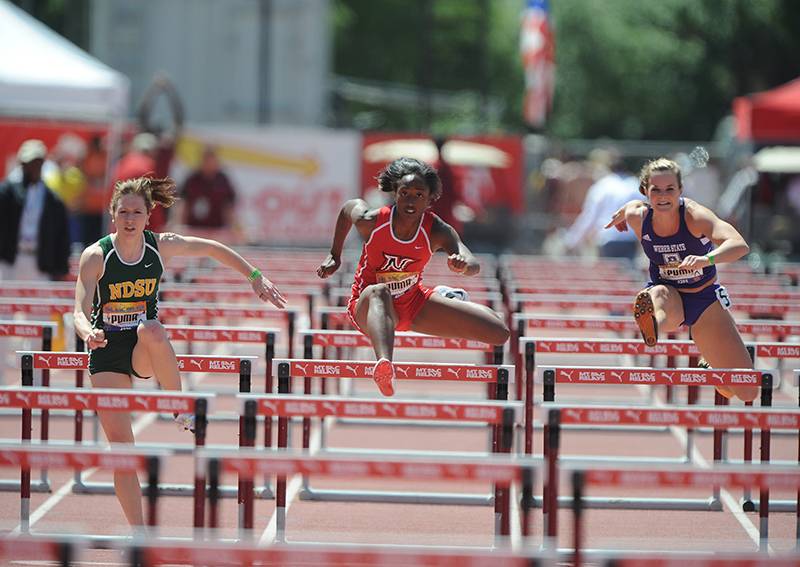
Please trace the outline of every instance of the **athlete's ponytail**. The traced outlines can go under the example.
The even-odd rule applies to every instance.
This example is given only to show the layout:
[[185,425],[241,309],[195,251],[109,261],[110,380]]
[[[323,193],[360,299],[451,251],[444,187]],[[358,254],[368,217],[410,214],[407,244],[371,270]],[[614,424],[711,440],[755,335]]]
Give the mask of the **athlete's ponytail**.
[[176,184],[171,178],[155,179],[147,177],[140,177],[117,182],[111,199],[111,209],[112,213],[115,211],[122,196],[132,194],[141,196],[144,200],[148,211],[152,210],[156,204],[160,204],[163,208],[168,208],[174,204],[177,199],[176,194]]

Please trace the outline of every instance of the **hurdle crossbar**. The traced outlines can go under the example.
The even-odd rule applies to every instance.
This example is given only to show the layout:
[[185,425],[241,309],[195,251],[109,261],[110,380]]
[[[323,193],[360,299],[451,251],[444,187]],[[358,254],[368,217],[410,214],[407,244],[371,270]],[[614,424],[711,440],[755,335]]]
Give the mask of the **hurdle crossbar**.
[[[716,466],[710,469],[700,469],[696,467],[672,467],[655,469],[650,467],[620,469],[616,468],[598,468],[582,469],[575,467],[567,473],[573,484],[573,501],[574,549],[577,556],[576,565],[580,559],[582,530],[580,526],[582,520],[583,486],[613,486],[629,488],[701,488],[719,486],[741,488],[759,488],[768,495],[770,489],[800,490],[800,473],[794,467],[790,468],[767,467],[762,465],[758,467],[739,467]],[[768,529],[768,500],[759,516],[759,550],[763,552],[767,550],[769,534]],[[800,534],[800,519],[798,519],[796,531]],[[555,532],[547,533],[548,538],[555,537]],[[796,541],[800,545],[800,536]]]
[[[146,492],[148,504],[147,517],[147,525],[153,527],[157,525],[157,512],[156,507],[158,492],[150,487],[157,487],[160,467],[160,460],[169,453],[162,451],[143,451],[135,449],[97,449],[79,446],[60,448],[41,446],[1,444],[0,449],[0,466],[19,467],[21,471],[35,467],[79,469],[94,468],[146,472],[148,476],[149,486]],[[20,511],[20,531],[27,534],[30,530],[30,493],[23,488],[20,493],[21,498]]]
[[[52,351],[52,337],[57,328],[56,323],[50,321],[46,322],[40,321],[8,321],[0,320],[0,338],[5,337],[36,338],[41,339],[41,351]],[[50,491],[50,487],[47,469],[43,467],[40,471],[40,479],[31,483],[30,488],[32,492],[42,493]],[[43,410],[40,415],[40,440],[45,444],[49,438],[49,410]],[[0,491],[16,491],[20,489],[20,481],[1,479],[0,484]],[[48,387],[50,379],[49,371],[45,370],[42,374],[42,384]],[[25,429],[25,423],[23,423],[23,432]],[[32,419],[32,415],[28,418]]]
[[[219,475],[225,472],[235,473],[246,478],[252,478],[257,475],[269,474],[284,478],[289,475],[312,475],[343,478],[385,478],[433,481],[444,480],[489,482],[508,489],[512,483],[520,483],[524,492],[529,493],[538,461],[529,458],[523,459],[507,456],[496,456],[477,458],[420,457],[416,455],[359,457],[336,455],[319,456],[287,451],[277,453],[272,451],[243,449],[237,452],[205,449],[198,452],[196,463],[196,474],[205,476],[208,466],[209,492],[213,497]],[[277,500],[276,519],[276,540],[285,542],[286,522],[286,502],[279,492]],[[525,502],[521,513],[528,515],[530,511]],[[213,510],[218,504],[212,498],[209,509]],[[495,530],[505,522],[495,520]],[[500,512],[508,515],[510,507]],[[531,521],[525,520],[524,525],[529,526]],[[210,517],[215,518],[216,514],[210,511]]]
[[[252,361],[258,357],[252,356],[184,355],[176,355],[179,370],[186,372],[198,372],[228,374],[239,374],[240,392],[250,391]],[[20,352],[23,379],[22,384],[33,383],[26,376],[37,368],[84,370],[88,369],[89,354],[79,352],[37,352]],[[207,421],[207,402],[200,401],[211,396],[207,394],[181,393],[180,395],[198,398],[195,407],[197,418],[195,434],[195,446],[204,446]],[[81,473],[77,471],[72,490],[77,493],[110,494],[114,492],[113,484],[97,482],[89,483],[83,481]],[[197,504],[196,494],[200,487],[188,484],[172,484],[159,487],[160,494],[178,496],[194,496]],[[240,488],[224,487],[222,495],[229,496],[236,495],[240,496]],[[160,396],[162,392],[148,393],[136,390],[138,396]],[[200,518],[198,525],[202,525],[202,511],[196,511],[196,516]],[[82,415],[83,410],[78,408],[75,415]],[[125,406],[117,411],[132,411]],[[264,487],[265,495],[270,493],[269,487]],[[82,390],[82,392],[90,392],[93,390]],[[115,408],[102,408],[112,410]]]

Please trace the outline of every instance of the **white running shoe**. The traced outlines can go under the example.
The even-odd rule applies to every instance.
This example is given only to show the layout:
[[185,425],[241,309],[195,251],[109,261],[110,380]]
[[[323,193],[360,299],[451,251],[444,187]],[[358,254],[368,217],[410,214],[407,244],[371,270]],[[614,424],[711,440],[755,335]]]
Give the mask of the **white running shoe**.
[[174,420],[177,426],[180,431],[189,431],[193,433],[195,432],[195,415],[191,413],[181,413],[174,416]]
[[443,285],[438,285],[434,287],[434,291],[440,295],[447,298],[452,299],[463,301],[469,301],[469,295],[467,291],[463,289],[459,288],[455,288]]

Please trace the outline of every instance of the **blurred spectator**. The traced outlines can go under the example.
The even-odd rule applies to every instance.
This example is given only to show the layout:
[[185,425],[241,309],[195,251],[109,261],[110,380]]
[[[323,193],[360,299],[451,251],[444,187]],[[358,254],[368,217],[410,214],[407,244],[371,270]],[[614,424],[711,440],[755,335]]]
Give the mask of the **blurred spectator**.
[[[157,145],[154,156],[155,162],[155,177],[160,178],[169,177],[176,146],[182,134],[184,121],[184,112],[182,102],[176,89],[165,73],[158,73],[146,90],[138,107],[138,119],[141,130],[156,135]],[[156,104],[160,95],[164,97],[168,105],[169,117],[169,124],[165,127],[161,122],[155,122]]]
[[[619,257],[633,260],[639,252],[639,245],[633,231],[620,232],[616,230],[605,230],[604,226],[617,210],[628,201],[641,198],[638,188],[639,184],[637,178],[624,170],[618,155],[609,151],[604,158],[607,164],[606,174],[589,187],[585,198],[581,212],[563,237],[566,248],[573,251],[584,250],[589,246],[596,246],[598,255],[602,257]],[[592,156],[596,166],[600,160],[600,156]]]
[[203,152],[199,167],[188,176],[180,191],[181,201],[178,201],[178,211],[180,222],[191,228],[212,229],[231,228],[234,223],[234,216],[236,193],[227,175],[221,170],[218,156],[213,147],[206,147]]
[[443,151],[443,147],[446,142],[445,138],[437,137],[434,140],[438,153],[438,161],[437,170],[442,186],[441,197],[432,204],[432,211],[438,215],[443,220],[455,229],[458,234],[463,236],[463,223],[454,213],[456,206],[463,201],[460,187],[457,182],[454,172],[451,166],[445,159]]
[[22,176],[20,181],[6,180],[0,184],[0,279],[32,280],[41,279],[58,279],[68,274],[68,262],[70,251],[67,210],[60,198],[42,181],[42,166],[48,150],[42,141],[31,139],[22,143],[16,156],[21,168]]
[[108,157],[101,137],[98,133],[92,137],[89,142],[86,155],[83,161],[82,168],[86,181],[86,188],[80,203],[79,212],[81,238],[84,248],[97,241],[104,235],[103,222],[103,217],[109,204],[110,194],[106,185],[106,169]]
[[[147,132],[143,132],[136,135],[131,142],[129,151],[118,161],[112,175],[112,189],[117,182],[138,177],[154,177],[156,170],[155,156],[157,144],[156,136]],[[148,229],[157,232],[162,231],[166,225],[166,218],[163,207],[155,207],[151,214]]]
[[80,224],[78,216],[78,210],[86,188],[86,179],[79,165],[81,164],[86,153],[86,143],[79,137],[73,134],[67,133],[60,137],[52,153],[53,160],[58,167],[43,175],[45,183],[60,198],[67,208],[69,216],[69,224],[70,242],[80,242]]

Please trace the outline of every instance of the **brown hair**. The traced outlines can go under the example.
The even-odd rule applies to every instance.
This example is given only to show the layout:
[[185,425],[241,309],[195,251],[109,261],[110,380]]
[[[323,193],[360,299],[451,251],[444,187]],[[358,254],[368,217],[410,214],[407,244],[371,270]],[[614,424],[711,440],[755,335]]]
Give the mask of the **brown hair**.
[[176,193],[176,184],[171,178],[153,179],[146,177],[139,177],[120,181],[115,184],[114,190],[111,200],[111,212],[115,211],[122,196],[130,194],[141,196],[144,199],[148,212],[152,210],[157,203],[166,208],[170,207],[177,200]]
[[639,192],[646,196],[646,192],[651,176],[654,172],[671,172],[675,174],[678,183],[678,187],[682,189],[682,180],[680,167],[675,161],[661,157],[646,163],[642,168],[639,175],[640,184],[639,185]]

